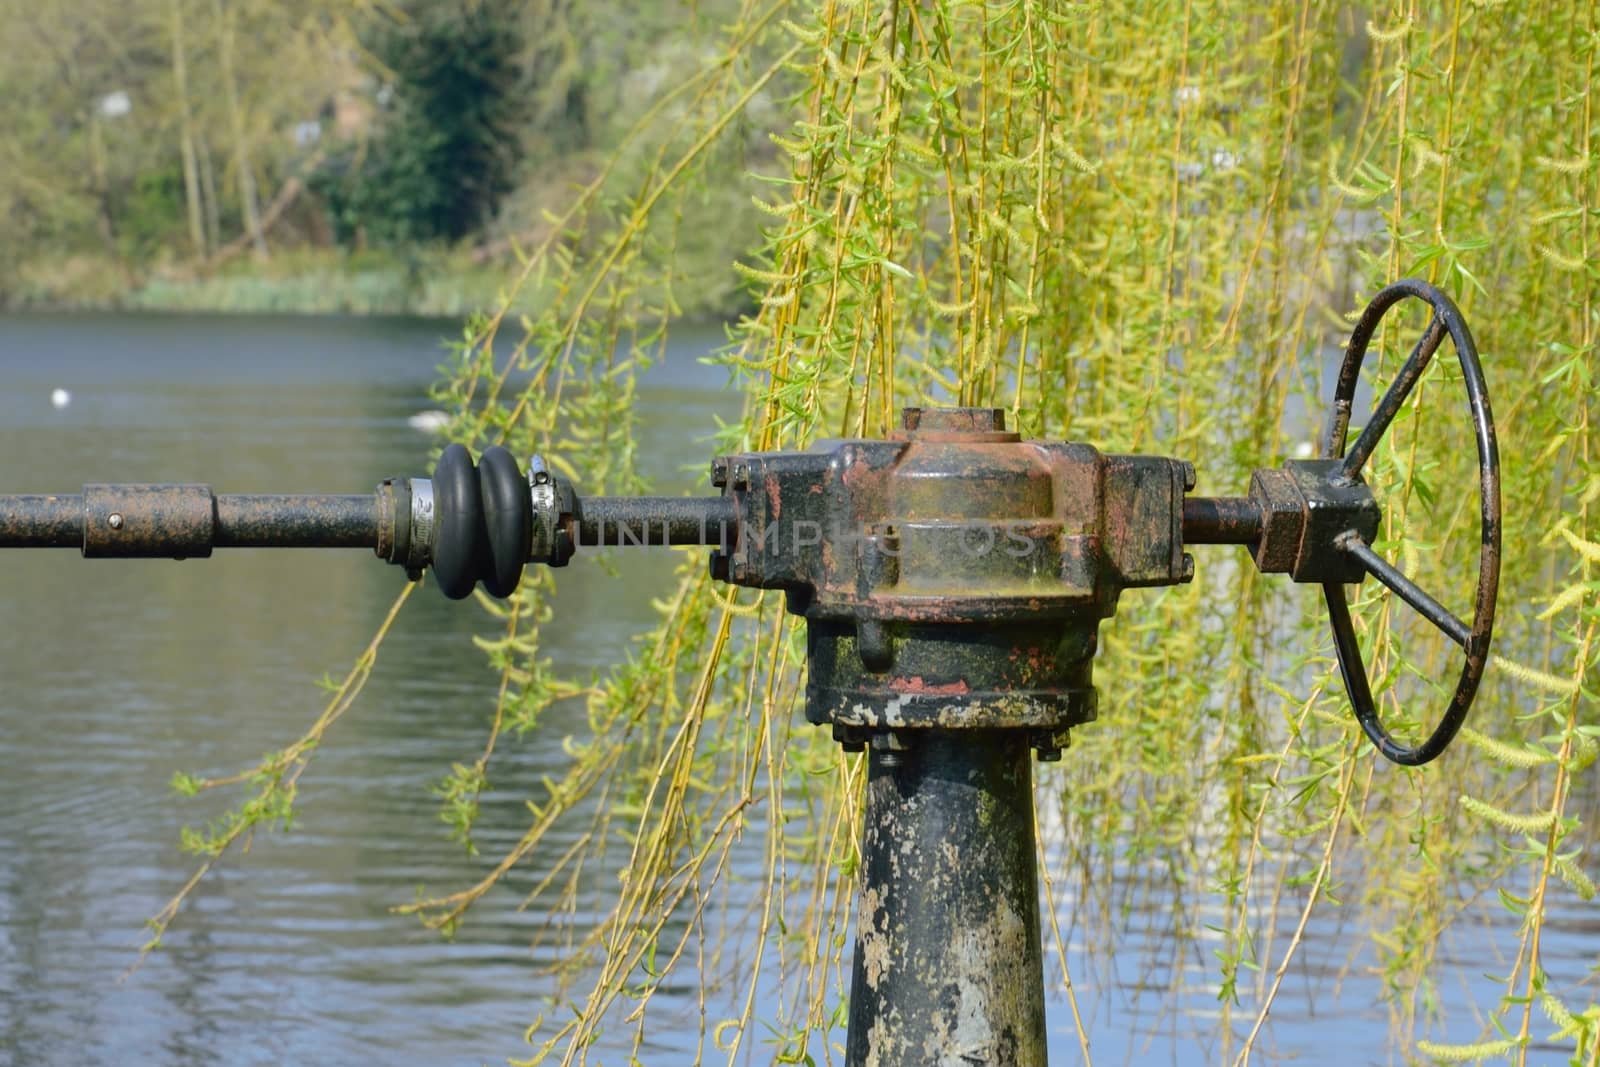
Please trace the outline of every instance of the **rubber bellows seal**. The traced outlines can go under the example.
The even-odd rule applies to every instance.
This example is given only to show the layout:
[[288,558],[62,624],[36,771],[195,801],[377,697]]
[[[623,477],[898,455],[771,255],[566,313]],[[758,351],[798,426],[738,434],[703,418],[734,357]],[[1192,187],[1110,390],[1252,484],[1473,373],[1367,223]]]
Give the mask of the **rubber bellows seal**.
[[530,489],[512,454],[502,446],[492,446],[483,453],[478,462],[478,476],[489,552],[483,563],[481,575],[486,591],[496,598],[508,597],[517,588],[530,555],[533,516]]
[[433,553],[433,570],[441,590],[447,598],[458,600],[469,596],[478,577],[481,563],[489,557],[479,479],[468,450],[458,443],[451,443],[443,452],[433,474],[436,517]]

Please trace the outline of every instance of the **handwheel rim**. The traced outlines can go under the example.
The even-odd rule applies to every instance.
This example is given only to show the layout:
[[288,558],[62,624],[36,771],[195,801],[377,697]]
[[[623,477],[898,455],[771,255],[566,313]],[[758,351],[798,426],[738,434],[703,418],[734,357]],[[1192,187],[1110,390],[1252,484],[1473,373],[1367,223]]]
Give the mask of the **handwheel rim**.
[[[1476,346],[1461,312],[1446,294],[1422,280],[1406,279],[1387,286],[1374,297],[1353,330],[1335,390],[1334,409],[1324,446],[1324,459],[1345,459],[1349,420],[1355,389],[1370,341],[1386,312],[1408,296],[1423,300],[1435,314],[1428,327],[1429,334],[1441,322],[1455,347],[1471,410],[1478,455],[1480,510],[1479,574],[1472,621],[1464,650],[1465,662],[1447,710],[1431,734],[1418,744],[1406,745],[1394,738],[1381,722],[1365,675],[1343,585],[1334,582],[1323,585],[1340,669],[1356,717],[1368,739],[1389,761],[1416,767],[1435,759],[1457,735],[1478,689],[1488,659],[1496,607],[1501,556],[1501,501],[1498,451],[1489,399]],[[1385,423],[1372,446],[1388,431]],[[1431,349],[1422,358],[1423,367],[1432,354]],[[1425,333],[1419,351],[1429,338]]]

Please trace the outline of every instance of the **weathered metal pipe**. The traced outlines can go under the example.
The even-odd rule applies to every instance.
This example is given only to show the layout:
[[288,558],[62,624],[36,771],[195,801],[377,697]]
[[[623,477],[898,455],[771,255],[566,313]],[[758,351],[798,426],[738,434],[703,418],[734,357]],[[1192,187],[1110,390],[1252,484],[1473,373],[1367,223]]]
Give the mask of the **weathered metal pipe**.
[[54,548],[77,547],[82,546],[83,498],[77,494],[52,494],[48,495],[14,495],[0,496],[0,547],[47,547]]
[[375,548],[379,538],[380,502],[376,494],[215,495],[204,485],[91,485],[81,494],[0,496],[0,547],[80,548],[89,556],[148,557],[205,556],[214,548],[249,547],[308,548]]
[[727,497],[697,498],[649,497],[581,497],[577,506],[577,546],[653,545],[698,546],[718,546],[730,543],[736,520],[734,501]]
[[1263,524],[1261,510],[1255,501],[1245,497],[1186,497],[1183,502],[1182,521],[1183,540],[1187,544],[1252,544],[1260,538]]
[[380,513],[377,497],[373,494],[351,495],[296,494],[292,495],[217,495],[215,547],[281,547],[372,548],[377,544]]
[[1044,1067],[1047,1054],[1029,739],[1024,730],[917,731],[906,752],[871,749],[861,864],[862,882],[848,1022],[846,1063],[852,1067],[887,1067],[904,1064],[982,1064],[1003,1067]]

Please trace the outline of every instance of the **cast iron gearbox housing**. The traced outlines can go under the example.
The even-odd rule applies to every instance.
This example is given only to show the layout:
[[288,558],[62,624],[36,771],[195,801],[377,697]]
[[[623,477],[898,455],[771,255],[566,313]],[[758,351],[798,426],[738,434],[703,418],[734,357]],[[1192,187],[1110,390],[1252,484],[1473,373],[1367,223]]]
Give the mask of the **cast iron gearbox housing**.
[[908,409],[903,412],[903,428],[886,440],[850,440],[825,444],[804,453],[741,453],[715,461],[712,480],[732,502],[736,538],[712,556],[712,574],[739,585],[785,591],[788,610],[807,619],[808,662],[807,715],[811,722],[832,725],[841,740],[854,748],[882,730],[1022,728],[1033,732],[1043,755],[1055,755],[1062,732],[1095,716],[1095,694],[1090,674],[1100,620],[1113,615],[1121,589],[1188,581],[1194,564],[1182,547],[1182,500],[1195,475],[1187,462],[1157,457],[1108,455],[1082,443],[1027,441],[1007,430],[1001,409]]

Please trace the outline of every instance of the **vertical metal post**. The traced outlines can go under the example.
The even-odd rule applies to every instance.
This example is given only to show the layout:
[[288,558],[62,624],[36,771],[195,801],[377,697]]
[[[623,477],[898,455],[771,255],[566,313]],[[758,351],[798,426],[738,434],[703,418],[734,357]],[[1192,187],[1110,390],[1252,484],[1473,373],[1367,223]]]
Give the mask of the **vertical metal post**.
[[1031,786],[1031,751],[1026,734],[1018,730],[922,731],[906,753],[870,749],[862,865],[862,884],[849,1012],[846,1062],[852,1067],[894,1067],[913,1064],[1042,1067],[1046,1062],[1044,995]]

